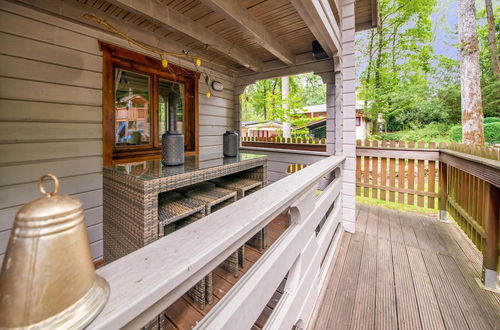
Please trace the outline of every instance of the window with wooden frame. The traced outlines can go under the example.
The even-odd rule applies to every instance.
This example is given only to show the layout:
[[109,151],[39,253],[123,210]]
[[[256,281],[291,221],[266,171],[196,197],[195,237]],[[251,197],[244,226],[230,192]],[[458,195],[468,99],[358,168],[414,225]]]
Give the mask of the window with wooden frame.
[[[103,161],[104,165],[161,158],[161,135],[169,128],[174,128],[184,134],[185,148],[185,154],[196,154],[198,150],[199,129],[198,124],[198,73],[169,63],[167,68],[163,67],[160,60],[99,41],[100,48],[103,52]],[[174,122],[169,123],[170,119],[166,112],[170,93],[175,93],[177,102],[177,109]]]

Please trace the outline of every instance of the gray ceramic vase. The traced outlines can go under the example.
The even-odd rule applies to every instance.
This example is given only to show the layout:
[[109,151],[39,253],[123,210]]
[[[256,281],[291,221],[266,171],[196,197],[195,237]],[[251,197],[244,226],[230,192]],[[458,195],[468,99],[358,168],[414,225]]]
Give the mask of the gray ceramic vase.
[[238,135],[236,132],[232,131],[226,131],[223,136],[223,152],[224,156],[229,157],[234,157],[238,155]]

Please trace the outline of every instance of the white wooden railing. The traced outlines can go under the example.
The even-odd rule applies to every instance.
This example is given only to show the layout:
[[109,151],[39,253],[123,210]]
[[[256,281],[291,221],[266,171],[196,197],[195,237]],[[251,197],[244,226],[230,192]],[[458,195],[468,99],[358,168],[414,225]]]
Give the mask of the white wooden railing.
[[[110,283],[111,293],[105,308],[88,328],[96,329],[139,328],[159,314],[202,278],[277,216],[288,210],[291,216],[290,226],[223,298],[214,307],[196,327],[200,329],[250,329],[284,277],[288,274],[284,293],[265,327],[275,329],[281,328],[289,329],[295,324],[303,327],[309,320],[342,231],[339,226],[342,210],[341,186],[344,157],[332,156],[320,161],[210,215],[116,261],[102,267],[97,272]],[[322,192],[318,193],[318,187],[322,187]],[[322,228],[317,232],[318,224]]]

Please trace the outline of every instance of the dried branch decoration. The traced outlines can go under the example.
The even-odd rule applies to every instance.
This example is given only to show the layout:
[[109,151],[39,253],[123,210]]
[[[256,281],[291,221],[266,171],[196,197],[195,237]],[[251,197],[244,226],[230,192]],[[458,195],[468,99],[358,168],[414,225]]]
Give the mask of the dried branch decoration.
[[[96,23],[104,27],[109,31],[121,37],[126,40],[130,43],[136,46],[152,53],[156,54],[160,57],[161,63],[164,68],[168,68],[168,60],[163,56],[168,56],[180,58],[186,58],[191,60],[195,66],[197,72],[202,73],[205,77],[204,81],[208,89],[205,95],[209,99],[211,96],[211,88],[209,82],[209,75],[205,72],[201,72],[199,68],[200,68],[202,64],[202,60],[205,62],[212,62],[212,61],[196,56],[189,54],[189,51],[183,50],[183,53],[170,52],[162,50],[152,47],[134,39],[125,33],[121,31],[112,25],[106,20],[86,12],[83,16],[83,18]],[[205,45],[205,49],[209,47],[209,45]]]

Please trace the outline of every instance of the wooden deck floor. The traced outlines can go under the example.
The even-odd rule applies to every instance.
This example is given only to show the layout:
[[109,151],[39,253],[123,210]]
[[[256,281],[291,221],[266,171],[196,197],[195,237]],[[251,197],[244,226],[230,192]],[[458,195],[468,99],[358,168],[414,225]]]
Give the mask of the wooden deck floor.
[[337,259],[330,269],[330,277],[324,289],[323,299],[317,307],[310,329],[469,329],[500,329],[500,295],[480,289],[474,278],[480,276],[481,258],[479,253],[454,224],[442,224],[434,218],[358,204],[356,234],[344,234]]

